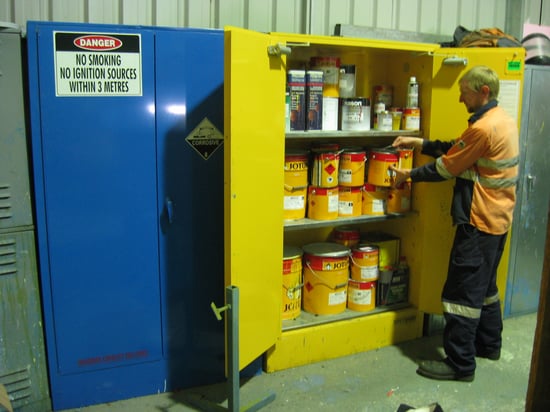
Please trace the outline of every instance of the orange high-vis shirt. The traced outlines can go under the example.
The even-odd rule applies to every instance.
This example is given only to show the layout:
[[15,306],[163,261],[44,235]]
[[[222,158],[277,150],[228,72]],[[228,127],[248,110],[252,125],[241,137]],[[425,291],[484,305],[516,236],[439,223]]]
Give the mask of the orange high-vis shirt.
[[[519,136],[516,122],[501,108],[497,106],[487,111],[476,121],[468,127],[450,149],[436,160],[436,170],[444,179],[457,178],[457,188],[459,179],[464,179],[472,184],[462,185],[462,190],[472,186],[472,193],[461,194],[459,206],[469,219],[469,223],[484,232],[497,235],[505,233],[510,229],[516,197],[516,186],[518,175],[519,151]],[[452,207],[457,208],[456,201]],[[457,195],[455,186],[455,198]]]

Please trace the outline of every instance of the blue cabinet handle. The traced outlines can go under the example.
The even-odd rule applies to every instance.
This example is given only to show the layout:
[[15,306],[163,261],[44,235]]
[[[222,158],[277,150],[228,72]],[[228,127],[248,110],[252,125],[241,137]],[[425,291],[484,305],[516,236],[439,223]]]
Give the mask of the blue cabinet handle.
[[170,198],[166,198],[165,201],[165,205],[167,213],[168,220],[169,224],[172,224],[174,219],[174,206],[172,201]]

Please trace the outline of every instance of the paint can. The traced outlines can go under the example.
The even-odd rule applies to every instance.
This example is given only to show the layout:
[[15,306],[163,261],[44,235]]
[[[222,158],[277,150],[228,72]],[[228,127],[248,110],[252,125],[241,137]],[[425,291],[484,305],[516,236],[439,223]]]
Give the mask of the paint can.
[[344,131],[363,131],[370,130],[370,122],[371,124],[370,115],[370,102],[369,98],[357,97],[351,98],[340,98],[340,129]]
[[380,112],[377,115],[377,129],[381,131],[391,131],[393,126],[393,115],[389,111],[385,110]]
[[367,182],[376,186],[389,187],[392,185],[394,176],[392,171],[388,168],[391,166],[397,167],[398,163],[398,158],[396,153],[392,151],[374,150],[369,153],[368,160],[368,165]]
[[389,189],[387,204],[387,213],[405,213],[411,211],[411,182],[404,182],[396,186]]
[[308,152],[296,150],[298,151],[289,151],[285,153],[284,178],[284,203],[283,216],[285,220],[292,220],[304,218],[306,210],[307,185],[308,181]]
[[365,150],[351,148],[349,149],[344,149],[340,156],[339,171],[339,185],[342,186],[356,187],[364,185],[365,171],[365,164],[367,159]]
[[377,245],[379,252],[379,267],[380,269],[387,266],[392,267],[397,264],[399,256],[400,240],[399,238],[388,233],[376,231],[364,232],[361,237],[361,244]]
[[386,214],[387,206],[388,188],[376,186],[369,183],[365,183],[362,188],[362,215],[382,215]]
[[403,130],[416,131],[420,131],[420,108],[405,108],[403,112],[402,121],[403,124],[402,127]]
[[361,281],[350,279],[348,283],[348,303],[347,305],[350,310],[361,312],[369,311],[374,309],[376,305],[376,281]]
[[414,149],[412,148],[398,148],[396,152],[397,152],[398,160],[398,168],[401,169],[412,169],[413,167],[413,161]]
[[296,150],[294,151],[289,151],[285,152],[284,179],[285,188],[291,189],[306,187],[308,183],[308,151]]
[[307,186],[289,189],[284,188],[284,203],[283,218],[286,220],[294,220],[301,219],[305,218],[306,210]]
[[300,248],[288,245],[284,245],[283,252],[283,270],[282,293],[282,319],[285,320],[297,318],[301,314],[302,280],[302,261],[303,253]]
[[362,212],[362,204],[361,202],[362,198],[361,187],[354,187],[340,186],[338,194],[338,217],[354,217],[361,216]]
[[290,128],[290,130],[297,131],[305,131],[305,104],[306,100],[305,91],[306,87],[305,70],[290,70],[287,74],[287,87],[289,91]]
[[350,249],[345,246],[335,243],[325,242],[323,243],[314,243],[303,246],[304,255],[303,274],[304,281],[303,296],[303,309],[308,312],[316,315],[337,314],[345,311],[347,300],[347,289],[349,274],[349,259]]
[[338,202],[339,192],[338,187],[332,188],[323,188],[315,186],[309,186],[307,199],[308,199],[307,217],[314,220],[332,220],[338,218],[338,210],[339,206]]
[[313,153],[311,180],[311,185],[326,188],[330,188],[337,187],[339,183],[338,180],[338,175],[340,156],[340,152],[328,151],[318,151]]
[[347,226],[338,226],[333,229],[332,236],[332,240],[333,242],[341,244],[350,248],[354,247],[359,244],[360,238],[360,231],[358,228]]
[[362,244],[352,250],[351,255],[351,278],[360,281],[374,280],[378,279],[379,273],[379,249],[377,245]]

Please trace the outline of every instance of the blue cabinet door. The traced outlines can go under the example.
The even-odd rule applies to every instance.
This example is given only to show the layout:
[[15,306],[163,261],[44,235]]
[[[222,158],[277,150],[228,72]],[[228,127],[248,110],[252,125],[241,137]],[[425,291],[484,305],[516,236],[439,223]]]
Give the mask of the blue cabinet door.
[[156,98],[158,177],[158,207],[160,211],[161,286],[163,306],[163,350],[168,361],[166,374],[169,387],[178,388],[218,382],[224,379],[224,323],[217,320],[210,308],[211,301],[221,306],[224,300],[223,187],[223,31],[191,29],[183,30],[160,30],[156,31]]
[[[28,25],[33,158],[35,182],[38,237],[52,397],[56,409],[155,392],[163,388],[162,373],[151,369],[162,356],[158,229],[154,69],[154,33],[143,29],[118,26],[58,24]],[[84,47],[75,48],[77,42]]]

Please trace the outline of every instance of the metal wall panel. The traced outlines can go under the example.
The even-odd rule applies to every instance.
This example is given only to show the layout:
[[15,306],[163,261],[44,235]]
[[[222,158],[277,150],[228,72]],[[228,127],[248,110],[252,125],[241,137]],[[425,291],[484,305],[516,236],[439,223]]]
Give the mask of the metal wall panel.
[[265,32],[276,31],[281,32],[328,35],[333,34],[335,24],[343,24],[436,34],[452,35],[456,26],[462,25],[468,28],[495,27],[503,28],[522,26],[523,18],[532,23],[549,24],[550,14],[550,0],[527,0],[522,7],[522,13],[512,13],[518,8],[517,0],[322,0],[106,0],[0,0],[0,21],[13,22],[24,28],[28,20],[150,25],[178,27],[219,28],[229,25]]
[[107,0],[92,0],[91,4],[87,11],[88,18],[88,22],[92,23],[96,23],[115,24],[119,22],[120,16],[120,9],[119,5],[117,1]]
[[[524,22],[532,24],[544,24],[546,23],[541,23],[541,9],[543,5],[543,0],[531,0],[527,1],[524,7]],[[549,8],[550,6],[550,2],[547,1]],[[547,21],[546,24],[549,24]]]
[[550,2],[545,2],[541,7],[541,16],[540,23],[538,24],[545,25],[550,25]]
[[337,2],[329,0],[311,0],[311,19],[310,24],[311,34],[331,34],[336,23],[348,24],[386,29],[452,35],[456,26],[462,25],[468,28],[495,27],[505,27],[506,2],[502,0],[396,0],[390,2],[382,0],[342,0]]

